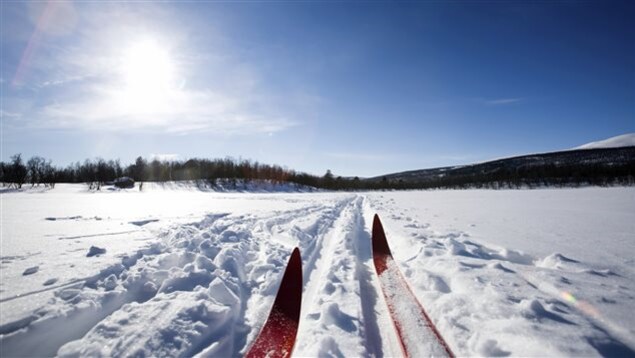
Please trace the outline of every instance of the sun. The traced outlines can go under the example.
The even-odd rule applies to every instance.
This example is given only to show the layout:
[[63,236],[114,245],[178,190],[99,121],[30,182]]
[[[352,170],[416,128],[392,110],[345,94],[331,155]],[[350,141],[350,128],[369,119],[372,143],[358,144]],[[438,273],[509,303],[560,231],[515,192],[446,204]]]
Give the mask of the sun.
[[131,43],[128,47],[123,49],[119,65],[119,81],[122,87],[120,94],[121,105],[130,112],[145,112],[150,111],[165,100],[176,87],[176,67],[168,49],[160,44],[156,39],[148,38]]

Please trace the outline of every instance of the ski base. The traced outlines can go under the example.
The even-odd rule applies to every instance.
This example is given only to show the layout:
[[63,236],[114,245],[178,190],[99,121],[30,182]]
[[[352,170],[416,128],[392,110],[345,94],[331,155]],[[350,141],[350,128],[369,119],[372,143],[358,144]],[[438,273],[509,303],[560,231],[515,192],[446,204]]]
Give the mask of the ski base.
[[372,237],[373,260],[385,300],[401,346],[402,352],[405,357],[454,357],[453,353],[413,293],[394,260],[387,241],[384,230],[378,215],[375,215],[373,222]]

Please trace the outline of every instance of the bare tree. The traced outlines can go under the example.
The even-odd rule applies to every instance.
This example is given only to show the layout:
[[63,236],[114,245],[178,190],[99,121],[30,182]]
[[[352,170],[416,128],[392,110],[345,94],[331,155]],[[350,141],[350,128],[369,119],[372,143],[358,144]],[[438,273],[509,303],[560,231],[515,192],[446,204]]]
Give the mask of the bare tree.
[[11,157],[11,166],[10,164],[11,171],[11,175],[10,182],[14,184],[16,188],[20,189],[26,180],[27,174],[27,169],[23,162],[20,154],[16,154]]
[[6,169],[6,165],[4,162],[0,162],[0,184],[4,187],[7,182],[7,176],[6,178],[7,173],[8,173]]
[[45,159],[39,156],[33,156],[28,160],[26,165],[27,169],[29,182],[30,182],[32,187],[40,184],[43,180],[43,175],[44,167],[46,163]]

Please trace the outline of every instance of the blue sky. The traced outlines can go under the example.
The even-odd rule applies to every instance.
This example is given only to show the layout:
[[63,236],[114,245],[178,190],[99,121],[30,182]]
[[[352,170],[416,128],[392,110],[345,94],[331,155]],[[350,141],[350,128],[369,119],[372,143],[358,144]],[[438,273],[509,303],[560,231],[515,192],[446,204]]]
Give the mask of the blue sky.
[[319,175],[330,169],[337,175],[373,176],[398,171],[475,162],[512,155],[565,149],[635,130],[635,6],[632,1],[568,2],[301,2],[196,2],[180,3],[148,2],[1,2],[2,161],[19,152],[25,156],[42,155],[60,165],[97,156],[132,162],[136,156],[174,158],[233,156],[281,165]]

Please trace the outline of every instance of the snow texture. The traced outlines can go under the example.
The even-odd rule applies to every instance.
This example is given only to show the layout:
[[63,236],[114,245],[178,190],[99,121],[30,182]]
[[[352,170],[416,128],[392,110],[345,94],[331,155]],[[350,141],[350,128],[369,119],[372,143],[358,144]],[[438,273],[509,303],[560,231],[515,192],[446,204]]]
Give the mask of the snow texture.
[[[0,274],[0,355],[5,356],[241,356],[266,322],[291,250],[299,245],[303,260],[304,289],[300,327],[294,352],[295,356],[400,356],[401,350],[372,261],[370,235],[373,214],[380,213],[397,268],[456,356],[635,356],[635,241],[635,188],[492,191],[483,190],[352,193],[221,193],[195,189],[181,184],[166,188],[149,185],[140,190],[90,192],[80,185],[58,185],[55,189],[38,192],[6,192],[2,194]],[[99,255],[86,257],[92,246],[107,250]]]

